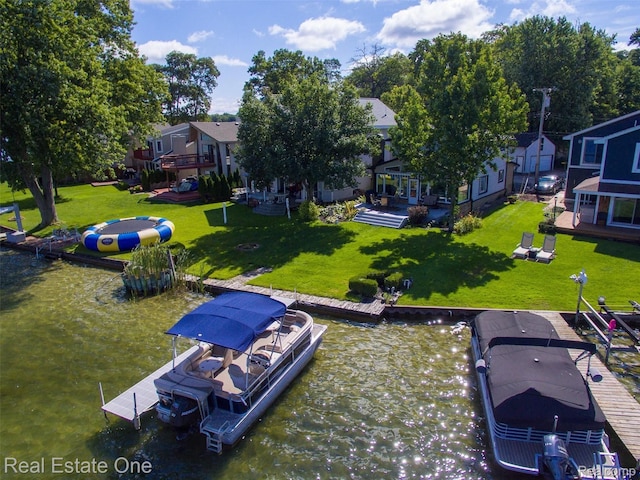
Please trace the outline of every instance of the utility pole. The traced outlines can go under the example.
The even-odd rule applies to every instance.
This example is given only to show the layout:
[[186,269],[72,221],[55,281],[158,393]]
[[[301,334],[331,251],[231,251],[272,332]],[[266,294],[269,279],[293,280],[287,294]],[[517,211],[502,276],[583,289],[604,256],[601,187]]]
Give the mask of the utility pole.
[[533,91],[536,92],[541,92],[543,96],[540,117],[538,137],[538,144],[536,162],[534,185],[537,185],[539,178],[540,161],[542,145],[543,126],[544,124],[545,109],[549,107],[550,103],[550,96],[551,92],[556,89],[553,87],[548,87],[544,88],[534,88]]

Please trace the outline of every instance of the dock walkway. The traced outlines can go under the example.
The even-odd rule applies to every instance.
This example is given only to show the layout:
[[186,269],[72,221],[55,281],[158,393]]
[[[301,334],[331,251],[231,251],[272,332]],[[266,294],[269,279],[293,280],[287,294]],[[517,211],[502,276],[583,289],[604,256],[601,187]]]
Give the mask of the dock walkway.
[[[364,316],[368,316],[374,319],[380,319],[387,305],[379,300],[372,300],[369,302],[354,302],[343,300],[334,299],[263,287],[247,284],[250,280],[265,272],[261,268],[252,272],[237,276],[229,280],[225,280],[207,279],[202,282],[208,289],[215,289],[223,291],[247,291],[282,298],[287,298],[295,300],[301,306],[306,306],[312,309],[322,309],[323,313],[331,314],[331,313],[342,316],[347,315],[351,312],[360,317]],[[196,281],[198,277],[193,277],[192,281]]]
[[[152,408],[158,401],[158,397],[154,383],[154,380],[173,368],[174,361],[173,359],[113,399],[102,406],[102,410],[120,417],[136,424],[139,416]],[[175,358],[175,364],[179,363],[200,347],[196,344]]]
[[[640,465],[640,405],[633,397],[600,360],[597,356],[593,356],[590,363],[599,370],[603,377],[601,383],[590,382],[590,387],[595,398],[606,417],[608,424]],[[569,340],[581,340],[580,338],[559,313],[546,311],[533,311],[546,318],[552,323],[560,337]],[[579,354],[571,351],[572,356]]]

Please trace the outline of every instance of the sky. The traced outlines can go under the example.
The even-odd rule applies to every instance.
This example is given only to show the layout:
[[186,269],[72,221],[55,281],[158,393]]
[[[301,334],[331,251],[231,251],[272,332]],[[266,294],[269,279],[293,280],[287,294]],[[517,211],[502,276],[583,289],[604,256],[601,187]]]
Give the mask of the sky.
[[557,18],[563,16],[574,24],[587,23],[617,38],[616,50],[627,48],[630,35],[640,26],[640,3],[636,0],[131,0],[135,24],[132,34],[140,53],[146,56],[149,63],[164,64],[166,55],[173,50],[213,58],[220,73],[212,98],[211,113],[237,113],[244,86],[249,77],[247,70],[252,63],[252,57],[262,49],[269,58],[277,49],[300,50],[306,56],[314,56],[322,59],[335,58],[341,62],[343,76],[348,74],[356,59],[375,45],[384,48],[384,54],[409,53],[421,38],[431,39],[441,34],[460,32],[471,38],[477,38],[498,24],[513,24],[535,15]]

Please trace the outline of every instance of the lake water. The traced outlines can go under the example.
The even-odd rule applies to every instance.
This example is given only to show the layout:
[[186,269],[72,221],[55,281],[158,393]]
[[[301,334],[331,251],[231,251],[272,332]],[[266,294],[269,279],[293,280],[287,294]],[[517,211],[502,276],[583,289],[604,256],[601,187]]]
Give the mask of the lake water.
[[[238,445],[219,456],[206,450],[204,437],[198,434],[179,442],[171,429],[157,421],[153,412],[143,417],[141,430],[136,432],[128,422],[102,415],[99,385],[101,381],[107,401],[171,359],[171,338],[163,333],[182,315],[207,299],[191,293],[170,293],[148,299],[126,300],[120,279],[114,272],[60,262],[36,261],[33,256],[0,249],[1,292],[0,349],[0,449],[2,478],[280,479],[521,479],[492,465],[479,399],[469,361],[469,331],[452,336],[451,325],[443,322],[360,324],[334,318],[317,317],[316,321],[329,326],[322,345],[305,371]],[[29,473],[13,473],[21,468]]]

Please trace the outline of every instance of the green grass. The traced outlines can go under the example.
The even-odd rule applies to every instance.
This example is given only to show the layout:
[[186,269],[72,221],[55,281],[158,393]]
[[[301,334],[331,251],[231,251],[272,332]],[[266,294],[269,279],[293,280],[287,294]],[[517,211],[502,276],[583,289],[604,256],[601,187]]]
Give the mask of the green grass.
[[[145,194],[131,195],[112,186],[94,187],[83,185],[60,188],[61,199],[57,203],[58,216],[66,227],[80,229],[109,219],[140,215],[164,216],[174,222],[176,230],[170,244],[187,248],[194,262],[189,271],[195,275],[225,279],[259,267],[271,267],[272,271],[253,280],[253,284],[341,299],[355,299],[348,294],[349,277],[375,270],[399,271],[414,280],[413,287],[400,298],[399,304],[491,308],[573,310],[577,300],[577,286],[568,277],[584,268],[589,278],[584,294],[595,303],[598,296],[605,295],[609,304],[623,306],[631,299],[640,300],[637,279],[640,272],[640,246],[618,242],[566,235],[557,235],[557,257],[549,265],[512,259],[510,255],[523,231],[537,232],[537,223],[542,220],[543,204],[523,202],[501,207],[486,217],[482,228],[462,237],[420,228],[390,229],[349,222],[337,225],[307,224],[299,221],[295,215],[291,219],[256,215],[244,206],[229,204],[227,208],[228,224],[223,224],[223,204],[172,205],[150,201]],[[24,228],[30,231],[40,222],[39,214],[30,195],[15,193],[15,200],[20,204]],[[3,184],[0,188],[0,204],[6,205],[15,201],[10,191]],[[258,243],[260,248],[250,251],[237,250],[237,244]],[[3,214],[0,223],[15,226],[9,219],[13,214]],[[534,245],[540,246],[544,235],[537,233]],[[129,252],[110,256],[123,259],[131,258]],[[74,247],[78,253],[92,253],[79,245]],[[35,234],[49,236],[52,226]]]

